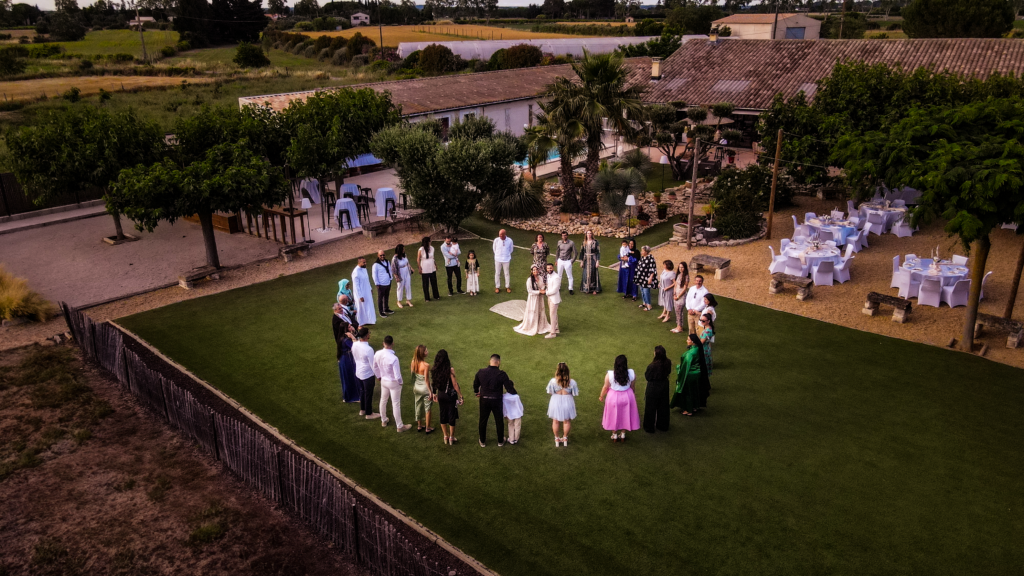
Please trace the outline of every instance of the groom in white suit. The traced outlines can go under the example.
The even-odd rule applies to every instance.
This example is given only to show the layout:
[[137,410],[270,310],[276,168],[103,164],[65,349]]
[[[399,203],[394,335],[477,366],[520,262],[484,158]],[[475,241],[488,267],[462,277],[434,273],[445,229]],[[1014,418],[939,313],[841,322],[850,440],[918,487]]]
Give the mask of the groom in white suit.
[[545,294],[547,297],[550,320],[550,331],[544,338],[555,338],[559,334],[558,313],[558,308],[561,301],[560,292],[561,275],[556,272],[554,264],[548,263],[546,266],[546,287]]

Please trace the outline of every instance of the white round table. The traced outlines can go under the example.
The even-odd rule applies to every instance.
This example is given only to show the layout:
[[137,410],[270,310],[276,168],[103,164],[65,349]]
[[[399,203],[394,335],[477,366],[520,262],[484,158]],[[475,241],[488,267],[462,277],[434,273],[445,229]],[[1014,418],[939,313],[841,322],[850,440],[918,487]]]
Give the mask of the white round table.
[[903,268],[910,271],[913,280],[920,281],[924,278],[939,278],[944,286],[949,286],[966,277],[969,272],[968,267],[955,265],[947,261],[940,262],[938,270],[932,269],[929,265],[922,266],[919,259],[912,259],[903,263]]
[[887,208],[883,205],[869,203],[865,203],[860,206],[867,214],[880,214],[883,218],[885,231],[888,232],[891,228],[893,223],[905,217],[908,214],[906,208],[895,208],[891,207]]
[[[335,218],[337,221],[341,210],[347,210],[351,219],[352,228],[357,228],[361,227],[356,203],[350,198],[344,197],[337,200],[337,203],[335,207]],[[341,226],[341,222],[339,220],[339,226]]]
[[824,261],[831,261],[837,265],[841,263],[841,254],[840,249],[824,246],[816,250],[811,250],[809,245],[790,243],[783,252],[784,256],[800,259],[802,263],[812,267],[817,265]]
[[827,224],[818,219],[812,219],[804,222],[808,226],[814,230],[819,230],[823,229],[832,232],[838,246],[844,245],[847,243],[849,236],[856,232],[856,228],[848,222],[840,222],[836,221]]
[[397,209],[397,198],[393,188],[378,188],[376,196],[376,202],[377,216],[382,217],[386,216],[386,205],[389,198]]

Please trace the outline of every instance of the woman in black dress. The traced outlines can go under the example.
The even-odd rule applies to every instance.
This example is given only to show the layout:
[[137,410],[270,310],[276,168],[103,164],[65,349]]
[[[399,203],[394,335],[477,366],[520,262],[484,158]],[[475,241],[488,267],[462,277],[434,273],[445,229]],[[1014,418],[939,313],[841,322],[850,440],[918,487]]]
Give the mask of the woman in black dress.
[[440,423],[444,436],[444,442],[449,445],[453,445],[457,440],[455,433],[456,422],[459,416],[457,406],[463,402],[463,397],[447,352],[442,348],[435,356],[435,361],[431,370],[430,378],[439,408],[440,416]]
[[669,429],[670,412],[669,399],[669,377],[672,371],[672,365],[663,346],[655,346],[655,355],[651,364],[647,367],[645,375],[647,382],[645,397],[645,407],[643,421],[643,426],[646,432],[653,433],[657,430],[665,431]]

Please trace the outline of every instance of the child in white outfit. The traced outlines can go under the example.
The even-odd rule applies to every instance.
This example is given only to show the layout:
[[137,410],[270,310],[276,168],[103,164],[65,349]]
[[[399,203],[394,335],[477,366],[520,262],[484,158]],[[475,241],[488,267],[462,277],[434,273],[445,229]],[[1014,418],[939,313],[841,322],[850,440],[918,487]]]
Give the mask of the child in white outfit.
[[508,422],[508,441],[513,445],[518,443],[520,437],[522,417],[524,413],[524,408],[522,403],[518,394],[503,393],[503,407],[504,415]]

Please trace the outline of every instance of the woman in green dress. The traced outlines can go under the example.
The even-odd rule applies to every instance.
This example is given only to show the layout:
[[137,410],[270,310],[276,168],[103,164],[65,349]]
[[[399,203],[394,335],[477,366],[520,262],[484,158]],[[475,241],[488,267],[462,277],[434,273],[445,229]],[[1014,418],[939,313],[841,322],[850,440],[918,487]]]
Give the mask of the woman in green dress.
[[680,364],[677,368],[677,382],[674,396],[670,406],[681,408],[683,415],[691,416],[698,410],[706,407],[710,389],[707,367],[704,356],[704,348],[697,334],[689,334],[690,345],[686,352],[682,355]]
[[702,314],[699,323],[701,328],[701,332],[699,338],[703,346],[705,360],[707,367],[708,376],[712,375],[713,371],[713,361],[711,348],[714,336],[714,322],[710,314]]

